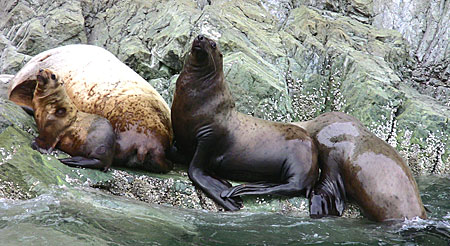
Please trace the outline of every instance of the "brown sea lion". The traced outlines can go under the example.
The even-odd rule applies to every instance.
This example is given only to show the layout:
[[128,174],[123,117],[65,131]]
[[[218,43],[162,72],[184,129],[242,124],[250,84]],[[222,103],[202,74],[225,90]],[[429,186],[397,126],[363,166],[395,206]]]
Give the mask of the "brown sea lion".
[[21,106],[31,108],[31,103],[36,82],[35,76],[41,67],[49,68],[63,78],[68,96],[78,109],[83,112],[100,115],[108,119],[116,132],[117,140],[117,148],[114,160],[114,165],[124,165],[130,167],[137,167],[156,172],[166,172],[172,169],[173,165],[166,157],[165,153],[169,151],[173,136],[170,118],[170,110],[166,102],[149,83],[105,49],[96,46],[79,44],[63,46],[40,53],[31,59],[16,75],[12,80],[9,90],[9,99]]
[[340,112],[325,113],[310,121],[294,123],[307,131],[316,142],[319,152],[319,165],[321,169],[321,175],[310,197],[310,213],[314,218],[329,215],[342,215],[347,197],[356,201],[368,218],[377,221],[382,221],[417,217],[426,218],[426,213],[419,194],[417,185],[408,166],[394,148],[370,132],[358,120],[351,116]]
[[39,135],[32,143],[33,148],[42,152],[46,152],[51,151],[55,147],[73,156],[69,158],[60,159],[61,162],[69,166],[73,166],[102,169],[105,172],[111,165],[115,151],[115,135],[112,127],[108,120],[100,116],[79,111],[71,101],[59,79],[58,75],[47,69],[41,69],[37,76],[37,83],[32,102],[34,113],[34,117],[39,131]]
[[[224,79],[222,55],[215,42],[199,34],[195,39],[185,62],[184,67],[176,83],[176,89],[172,106],[172,121],[177,147],[190,161],[188,172],[190,179],[210,197],[227,210],[237,210],[242,206],[239,196],[254,194],[269,194],[289,196],[299,196],[305,191],[309,192],[318,177],[317,150],[311,139],[303,129],[290,124],[278,123],[264,120],[237,112],[230,92]],[[223,179],[252,182],[256,183],[233,186]]]

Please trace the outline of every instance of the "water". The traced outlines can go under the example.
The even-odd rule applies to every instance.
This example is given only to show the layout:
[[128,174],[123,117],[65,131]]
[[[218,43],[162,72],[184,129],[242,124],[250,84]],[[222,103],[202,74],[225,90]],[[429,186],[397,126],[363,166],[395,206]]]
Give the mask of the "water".
[[81,188],[74,191],[58,187],[53,193],[43,195],[27,201],[16,201],[0,200],[0,245],[153,245],[294,245],[315,244],[338,245],[450,245],[450,176],[446,177],[429,176],[417,178],[424,203],[431,212],[428,220],[413,220],[396,223],[375,223],[365,219],[329,218],[316,220],[305,217],[296,217],[273,213],[251,213],[247,212],[225,213],[179,209],[170,207],[153,205],[110,195],[91,188]]

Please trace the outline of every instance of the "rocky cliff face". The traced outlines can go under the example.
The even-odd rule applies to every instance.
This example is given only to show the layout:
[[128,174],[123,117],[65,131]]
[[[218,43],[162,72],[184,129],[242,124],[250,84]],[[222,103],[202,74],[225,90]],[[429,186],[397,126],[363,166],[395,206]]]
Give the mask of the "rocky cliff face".
[[344,111],[357,117],[372,131],[398,149],[416,174],[435,173],[449,173],[450,137],[449,119],[450,115],[449,53],[448,42],[450,26],[450,2],[442,0],[397,1],[375,0],[299,0],[295,1],[273,0],[226,1],[186,0],[171,1],[115,0],[104,1],[68,0],[43,1],[37,0],[16,1],[6,0],[0,7],[0,74],[14,74],[34,55],[49,48],[72,43],[87,43],[104,47],[116,55],[151,83],[170,104],[177,75],[182,68],[183,58],[195,36],[201,33],[218,40],[224,55],[226,77],[241,112],[268,119],[280,121],[297,121],[306,120],[330,110]]

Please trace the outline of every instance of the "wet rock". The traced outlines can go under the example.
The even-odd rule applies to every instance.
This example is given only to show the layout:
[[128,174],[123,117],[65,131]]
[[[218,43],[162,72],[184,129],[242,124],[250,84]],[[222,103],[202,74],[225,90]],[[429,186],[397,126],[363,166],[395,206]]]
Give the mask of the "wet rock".
[[[31,0],[23,1],[6,0],[0,9],[0,73],[14,74],[34,55],[44,50],[71,43],[86,43],[105,47],[151,83],[170,105],[176,79],[182,67],[184,57],[196,35],[202,33],[217,40],[224,55],[224,70],[239,111],[266,119],[289,122],[306,120],[331,110],[343,111],[357,117],[375,134],[397,148],[416,174],[449,174],[450,136],[449,120],[450,114],[448,27],[450,1],[411,1],[355,0],[336,1],[326,0],[199,1],[181,0],[173,2],[124,0],[98,1],[49,1],[38,4]],[[173,177],[157,177],[125,171],[113,171],[101,182],[91,182],[109,192],[148,202],[156,202],[189,208],[218,209],[203,195],[193,188],[183,173],[173,173]],[[0,116],[0,137],[7,133],[8,141],[0,143],[7,153],[1,157],[13,156],[0,166],[10,167],[9,171],[22,173],[11,166],[32,165],[48,166],[57,171],[48,173],[60,178],[63,172],[73,173],[72,169],[66,169],[51,155],[51,164],[27,146],[36,134],[32,118],[7,101],[1,101]],[[277,198],[268,203],[267,210],[305,212],[307,202],[302,198],[291,200]],[[26,178],[23,182],[15,181],[7,187],[22,187],[22,194],[15,197],[28,197],[29,190],[37,193]],[[245,201],[247,207],[267,209],[259,202],[270,198],[251,198]],[[176,195],[162,197],[157,188],[159,184],[166,193]],[[44,179],[46,183],[59,184],[56,179]],[[0,183],[9,181],[5,173]],[[20,157],[10,153],[24,153]],[[90,169],[82,172],[97,173]]]
[[[167,205],[179,208],[198,209],[213,211],[225,211],[209,198],[200,190],[193,186],[192,182],[188,179],[186,170],[179,168],[167,174],[160,175],[141,173],[133,171],[115,170],[112,171],[113,178],[105,181],[94,184],[91,186],[108,192],[115,195],[131,198],[145,202],[154,204]],[[247,196],[242,198],[244,203],[243,211],[260,212],[277,212],[297,216],[309,216],[308,200],[303,197],[286,198],[267,196]],[[358,207],[351,203],[348,207],[343,216],[351,218],[361,217],[361,213]]]
[[[198,209],[213,211],[224,211],[201,191],[194,186],[187,176],[186,170],[182,167],[163,175],[153,174],[132,170],[112,170],[106,173],[97,170],[87,169],[70,168],[59,162],[57,158],[64,158],[68,155],[57,150],[49,155],[44,155],[31,149],[30,143],[38,134],[33,118],[24,112],[21,108],[10,101],[0,98],[0,198],[16,199],[30,199],[62,188],[69,189],[71,195],[73,188],[90,186],[111,194],[130,198],[153,204],[158,204],[172,206],[177,208]],[[284,198],[263,196],[261,197],[244,197],[244,211],[278,212],[300,216],[308,216],[307,198],[297,197],[288,199]],[[355,217],[360,216],[359,210],[355,209],[354,205],[350,205],[348,217]]]
[[74,169],[66,166],[58,161],[57,158],[63,158],[68,156],[60,151],[56,151],[50,155],[43,155],[31,148],[30,144],[32,140],[37,134],[35,123],[33,118],[27,114],[21,108],[10,101],[0,98],[0,197],[14,199],[22,199],[34,197],[44,193],[56,186],[72,186],[81,185],[85,183],[96,182],[100,181],[112,175],[101,172],[93,172],[90,170]]

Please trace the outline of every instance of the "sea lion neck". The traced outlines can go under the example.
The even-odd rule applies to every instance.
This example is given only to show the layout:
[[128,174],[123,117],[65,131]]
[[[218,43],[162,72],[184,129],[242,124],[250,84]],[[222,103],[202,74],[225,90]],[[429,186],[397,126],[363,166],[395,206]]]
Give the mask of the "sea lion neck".
[[[33,108],[35,111],[35,117],[39,131],[43,133],[42,136],[48,136],[52,139],[55,139],[60,135],[64,133],[67,129],[76,119],[78,110],[74,104],[69,98],[64,87],[59,83],[60,78],[58,77],[48,69],[41,69],[37,77],[37,83],[32,102]],[[58,112],[62,109],[61,113]]]
[[[215,118],[219,118],[227,117],[235,106],[231,93],[224,79],[222,60],[222,56],[217,47],[211,46],[212,43],[206,38],[203,46],[195,44],[185,60],[185,63],[182,71],[176,82],[176,89],[174,99],[172,105],[172,117],[176,130],[178,126],[185,129],[186,127],[194,131],[208,122],[213,122]],[[207,52],[201,55],[199,52]]]
[[176,94],[178,95],[174,100],[174,105],[189,105],[188,107],[182,106],[185,112],[195,108],[196,114],[201,113],[205,117],[211,114],[211,117],[227,112],[234,108],[235,104],[230,91],[224,80],[224,75],[222,70],[206,70],[201,71],[201,68],[190,66],[187,63],[184,69],[177,81],[176,86]]
[[200,64],[188,61],[179,77],[186,78],[181,80],[184,86],[191,87],[198,90],[204,88],[208,87],[215,83],[219,82],[223,76],[223,72],[222,69],[218,68],[213,64],[207,63]]

